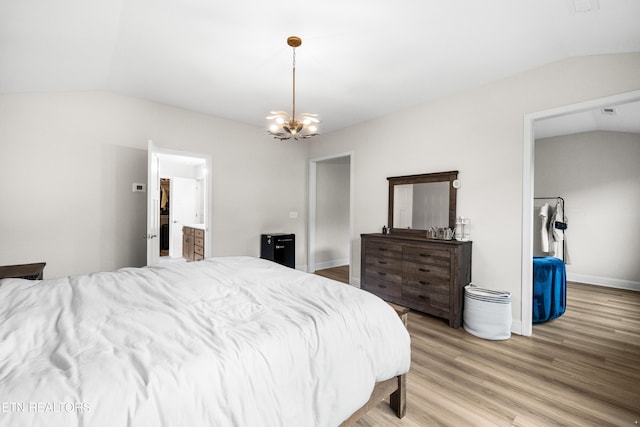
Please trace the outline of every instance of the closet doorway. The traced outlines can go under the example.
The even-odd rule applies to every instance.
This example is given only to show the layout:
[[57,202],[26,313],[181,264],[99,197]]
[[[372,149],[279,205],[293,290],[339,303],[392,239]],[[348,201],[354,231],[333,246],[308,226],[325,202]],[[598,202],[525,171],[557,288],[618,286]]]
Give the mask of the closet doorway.
[[353,218],[352,211],[353,189],[353,153],[344,153],[310,160],[309,170],[309,205],[308,272],[313,273],[320,270],[337,268],[342,270],[349,269],[349,283],[351,283],[351,273]]
[[182,259],[182,226],[187,225],[205,225],[205,256],[211,256],[212,240],[211,231],[211,175],[210,171],[211,155],[201,154],[161,148],[149,141],[148,193],[147,224],[147,265],[157,265],[161,260]]
[[[534,190],[536,126],[540,125],[545,119],[557,119],[579,113],[597,110],[617,105],[640,102],[640,91],[634,91],[621,94],[529,114],[524,116],[524,131],[522,209],[522,252],[521,269],[522,273],[521,284],[521,308],[520,329],[522,335],[528,336],[532,335],[532,299],[533,285],[532,281],[533,269],[532,263],[534,240],[533,242],[534,221],[539,218],[534,218]],[[567,230],[568,240],[568,253],[571,253],[570,245],[571,237],[571,218],[569,218],[569,226]],[[587,127],[574,127],[572,133],[578,133],[587,131]],[[564,196],[564,194],[552,194],[549,196]]]

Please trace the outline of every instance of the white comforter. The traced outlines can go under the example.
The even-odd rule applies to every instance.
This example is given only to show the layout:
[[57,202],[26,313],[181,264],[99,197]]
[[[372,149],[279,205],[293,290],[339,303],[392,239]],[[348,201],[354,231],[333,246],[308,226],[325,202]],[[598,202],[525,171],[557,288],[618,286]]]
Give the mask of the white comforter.
[[409,371],[411,339],[395,312],[380,299],[359,289],[250,257],[231,257],[139,269],[129,268],[111,272],[32,282],[15,279],[0,281],[0,426],[144,426],[336,426],[367,401],[375,383]]

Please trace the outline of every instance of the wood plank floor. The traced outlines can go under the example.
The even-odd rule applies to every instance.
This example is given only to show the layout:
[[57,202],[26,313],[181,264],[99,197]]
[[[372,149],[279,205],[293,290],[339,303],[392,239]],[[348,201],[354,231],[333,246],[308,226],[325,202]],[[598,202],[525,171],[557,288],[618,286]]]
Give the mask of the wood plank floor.
[[442,320],[413,311],[409,314],[409,329],[412,339],[412,367],[408,376],[407,415],[401,420],[396,418],[386,403],[380,404],[359,421],[357,426],[640,426],[640,292],[569,283],[567,294],[567,312],[560,318],[534,326],[532,337],[514,335],[506,341],[491,341],[478,338],[461,329],[452,329]]

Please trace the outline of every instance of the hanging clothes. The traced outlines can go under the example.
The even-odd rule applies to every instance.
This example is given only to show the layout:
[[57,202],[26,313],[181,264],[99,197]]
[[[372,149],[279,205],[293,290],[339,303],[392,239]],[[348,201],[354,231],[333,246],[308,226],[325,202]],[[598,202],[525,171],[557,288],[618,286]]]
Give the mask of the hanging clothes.
[[540,234],[541,240],[541,248],[542,252],[547,253],[549,252],[549,236],[550,232],[549,227],[549,212],[550,208],[549,204],[545,203],[541,208],[539,212],[539,215],[541,223],[541,230]]
[[570,264],[567,248],[566,233],[568,220],[564,213],[564,203],[558,198],[550,223],[550,238],[552,238],[553,243],[549,250],[550,255],[565,261],[565,264]]
[[562,203],[558,200],[549,221],[549,232],[550,238],[549,255],[563,260],[564,230],[559,228],[557,223],[564,223],[564,215]]

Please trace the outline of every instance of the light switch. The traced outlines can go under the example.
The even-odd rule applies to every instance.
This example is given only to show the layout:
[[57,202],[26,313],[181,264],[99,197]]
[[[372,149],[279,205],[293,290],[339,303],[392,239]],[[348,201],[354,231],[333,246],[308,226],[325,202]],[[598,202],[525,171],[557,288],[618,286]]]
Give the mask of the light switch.
[[289,218],[292,219],[297,219],[298,215],[298,212],[296,211],[290,211],[289,214]]
[[135,192],[145,192],[146,188],[146,184],[140,183],[133,183],[132,186],[132,191]]

